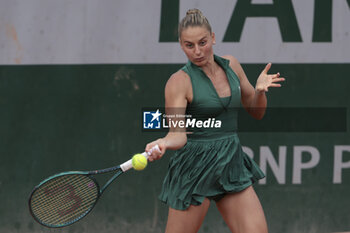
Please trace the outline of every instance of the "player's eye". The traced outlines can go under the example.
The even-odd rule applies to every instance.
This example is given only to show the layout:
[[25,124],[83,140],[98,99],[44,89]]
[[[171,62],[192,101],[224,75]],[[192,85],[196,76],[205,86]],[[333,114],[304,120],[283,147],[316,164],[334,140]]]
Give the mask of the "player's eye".
[[186,44],[186,47],[189,48],[193,48],[193,44],[188,44],[190,43]]
[[200,44],[200,46],[202,46],[206,45],[207,41],[202,41],[198,44]]

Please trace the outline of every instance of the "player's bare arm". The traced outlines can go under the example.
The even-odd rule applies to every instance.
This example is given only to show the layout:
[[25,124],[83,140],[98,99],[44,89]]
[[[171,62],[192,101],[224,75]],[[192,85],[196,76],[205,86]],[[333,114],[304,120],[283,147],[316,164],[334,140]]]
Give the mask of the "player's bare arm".
[[262,119],[265,113],[267,102],[265,92],[267,92],[269,87],[279,87],[282,85],[277,83],[285,80],[282,76],[281,78],[279,73],[275,74],[268,74],[268,72],[271,67],[271,63],[267,64],[266,66],[259,76],[256,83],[255,88],[251,85],[242,67],[239,62],[235,57],[231,56],[225,56],[230,62],[231,67],[237,75],[240,81],[241,93],[241,101],[243,106],[247,111],[250,115],[257,119]]
[[[190,78],[188,76],[184,71],[180,70],[172,75],[169,79],[166,85],[165,90],[165,101],[166,115],[170,116],[175,115],[185,115],[186,107],[188,102],[190,102],[192,98],[192,94]],[[146,147],[146,151],[151,148],[156,144],[158,144],[161,151],[161,153],[153,153],[149,160],[150,161],[156,160],[161,158],[167,149],[175,150],[183,147],[187,143],[186,129],[177,127],[170,127],[168,134],[166,136],[148,144]],[[172,121],[179,121],[185,119],[178,117],[174,117],[176,118],[171,118]]]

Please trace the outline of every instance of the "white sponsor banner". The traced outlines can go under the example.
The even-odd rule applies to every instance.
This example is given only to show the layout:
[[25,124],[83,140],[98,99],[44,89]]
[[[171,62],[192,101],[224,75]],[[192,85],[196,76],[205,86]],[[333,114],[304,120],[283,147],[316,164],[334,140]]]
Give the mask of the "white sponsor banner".
[[[0,0],[0,64],[67,64],[112,63],[124,64],[129,63],[183,63],[187,60],[177,42],[159,42],[162,0],[29,0]],[[301,42],[293,42],[283,41],[277,17],[246,17],[239,42],[223,41],[232,15],[236,8],[237,0],[179,0],[179,15],[181,19],[188,8],[200,8],[210,21],[216,35],[217,43],[214,48],[215,53],[220,55],[231,54],[237,57],[243,63],[350,63],[350,12],[348,2],[344,0],[336,0],[332,1],[331,34],[331,42],[313,42],[315,0],[292,0],[293,7],[301,38]],[[255,0],[250,4],[273,4],[272,0]]]

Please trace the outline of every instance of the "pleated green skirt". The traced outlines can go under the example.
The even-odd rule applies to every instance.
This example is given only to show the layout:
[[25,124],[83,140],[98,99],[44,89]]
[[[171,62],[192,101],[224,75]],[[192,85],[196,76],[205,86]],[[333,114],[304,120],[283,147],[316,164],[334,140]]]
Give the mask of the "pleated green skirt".
[[256,163],[242,151],[242,148],[237,133],[213,138],[188,138],[187,143],[184,147],[176,151],[170,160],[168,171],[165,177],[159,199],[174,209],[183,210],[187,209],[191,205],[200,205],[206,197],[216,197],[228,193],[232,193],[241,191],[248,187],[258,180],[264,178],[265,176]]

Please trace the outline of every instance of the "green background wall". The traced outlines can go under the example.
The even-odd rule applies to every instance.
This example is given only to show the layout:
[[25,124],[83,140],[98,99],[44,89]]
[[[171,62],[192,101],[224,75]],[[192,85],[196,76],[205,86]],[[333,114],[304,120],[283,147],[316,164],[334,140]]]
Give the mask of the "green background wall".
[[[163,159],[152,164],[143,172],[132,171],[120,177],[105,193],[91,214],[77,224],[63,229],[53,230],[42,227],[31,218],[27,206],[27,200],[32,188],[44,178],[58,172],[69,170],[89,170],[108,167],[125,161],[134,153],[142,151],[146,143],[165,134],[159,133],[142,132],[141,111],[142,107],[161,107],[164,103],[164,86],[169,76],[183,65],[178,64],[168,65],[5,65],[0,66],[0,212],[0,232],[134,232],[163,232],[166,221],[167,207],[156,199],[172,152],[168,152]],[[240,137],[243,145],[248,147],[254,152],[254,159],[259,163],[260,146],[268,146],[278,162],[279,147],[287,146],[287,166],[285,172],[286,180],[285,184],[279,184],[268,165],[266,184],[256,184],[255,188],[262,202],[271,232],[299,233],[306,232],[338,232],[350,230],[349,198],[350,192],[350,169],[342,169],[342,183],[333,184],[334,145],[350,145],[349,134],[347,129],[345,132],[241,132]],[[344,107],[348,109],[350,104],[349,87],[350,81],[347,76],[350,69],[350,64],[273,64],[271,72],[281,72],[287,79],[281,89],[272,89],[267,93],[270,107],[298,107]],[[292,184],[293,156],[293,148],[300,145],[314,146],[320,153],[320,161],[315,168],[303,170],[301,184]],[[213,204],[200,232],[229,232]],[[243,64],[250,81],[254,84],[257,77],[265,64]],[[344,152],[343,161],[350,161],[350,152]],[[307,153],[303,157],[304,162],[311,158]]]

